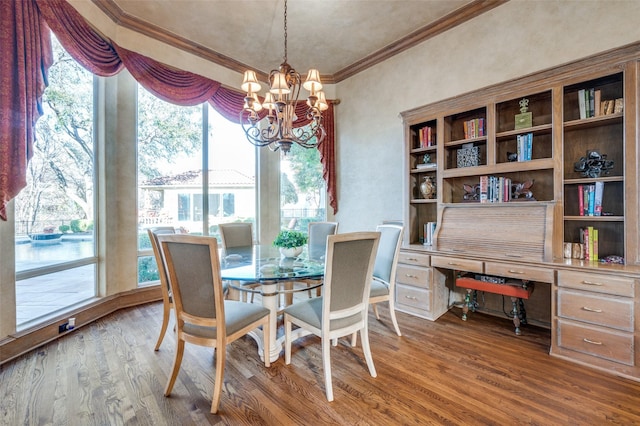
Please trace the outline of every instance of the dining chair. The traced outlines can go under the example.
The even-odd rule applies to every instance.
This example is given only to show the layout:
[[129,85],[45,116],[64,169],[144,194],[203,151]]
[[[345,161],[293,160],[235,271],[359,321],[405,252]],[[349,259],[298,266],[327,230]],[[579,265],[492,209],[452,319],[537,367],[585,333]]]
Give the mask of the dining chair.
[[404,230],[402,226],[387,224],[377,225],[376,231],[381,233],[380,241],[374,265],[373,280],[371,284],[369,303],[372,305],[376,318],[380,319],[377,307],[377,303],[388,301],[390,314],[397,335],[401,336],[395,313],[395,292],[396,270]]
[[[330,358],[331,341],[360,331],[365,359],[371,376],[377,376],[370,349],[368,334],[368,314],[369,296],[375,258],[380,238],[380,232],[354,232],[328,236],[327,241],[327,250],[325,266],[324,285],[322,296],[297,302],[284,309],[285,347],[285,364],[291,364],[291,348],[293,337],[292,328],[293,324],[303,329],[306,334],[313,333],[321,339],[326,398],[333,402],[333,395]],[[297,329],[296,333],[301,334]]]
[[166,226],[156,227],[148,228],[147,231],[155,257],[161,288],[163,304],[163,320],[159,336],[156,344],[154,350],[158,351],[166,333],[170,317],[170,313],[173,308],[173,303],[170,290],[164,257],[158,241],[158,235],[171,234],[175,234],[176,232],[174,227]]
[[[218,225],[222,246],[226,250],[231,248],[244,247],[249,247],[253,245],[253,227],[251,222],[233,222],[231,223],[222,223]],[[246,284],[242,288],[251,289],[259,288],[259,284]],[[248,291],[241,291],[241,296],[243,301],[247,300]],[[251,292],[250,300],[252,304],[254,300],[254,292]]]
[[[176,351],[172,371],[164,392],[164,396],[169,396],[175,383],[183,359],[185,342],[202,346],[213,347],[215,351],[215,370],[214,385],[211,408],[211,414],[218,411],[223,383],[226,354],[226,346],[251,331],[261,326],[265,337],[270,335],[269,310],[257,304],[250,304],[224,299],[217,242],[216,238],[190,235],[159,235],[158,239],[165,257],[176,317]],[[265,338],[263,351],[265,367],[270,367],[270,339]]]
[[[338,233],[338,222],[310,222],[308,225],[308,255],[309,259],[323,259],[326,254],[327,238],[330,235],[334,235]],[[305,282],[309,288],[318,284],[322,282],[321,280],[307,280]],[[316,288],[316,296],[321,296],[321,285]],[[312,297],[311,290],[308,290],[309,297]]]

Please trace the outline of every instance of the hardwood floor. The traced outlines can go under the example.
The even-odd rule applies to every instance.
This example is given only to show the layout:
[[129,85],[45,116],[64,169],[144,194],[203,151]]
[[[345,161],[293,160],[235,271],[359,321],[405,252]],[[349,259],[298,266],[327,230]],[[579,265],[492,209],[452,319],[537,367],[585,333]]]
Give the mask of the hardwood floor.
[[309,336],[294,344],[291,365],[285,366],[283,356],[267,370],[258,358],[254,341],[246,336],[228,347],[225,381],[218,415],[209,414],[214,362],[211,350],[187,344],[184,361],[171,397],[165,398],[162,393],[173,361],[174,336],[169,331],[158,353],[153,350],[161,322],[160,302],[119,311],[0,367],[0,425],[194,425],[217,424],[242,425],[520,425],[563,425],[640,424],[640,384],[548,356],[550,331],[525,325],[522,336],[514,336],[512,321],[474,313],[467,322],[460,321],[460,309],[455,309],[433,322],[397,313],[403,337],[395,336],[385,305],[380,307],[381,321],[370,315],[370,337],[378,378],[369,376],[360,345],[353,350],[345,339],[331,350],[335,402],[326,402],[319,339]]

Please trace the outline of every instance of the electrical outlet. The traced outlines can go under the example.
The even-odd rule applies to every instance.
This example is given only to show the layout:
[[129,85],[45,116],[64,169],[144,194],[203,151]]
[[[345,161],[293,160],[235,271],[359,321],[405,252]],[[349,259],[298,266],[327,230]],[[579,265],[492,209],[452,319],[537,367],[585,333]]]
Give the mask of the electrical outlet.
[[59,325],[59,333],[65,333],[63,332],[67,331],[68,326],[68,322],[62,323],[64,324]]

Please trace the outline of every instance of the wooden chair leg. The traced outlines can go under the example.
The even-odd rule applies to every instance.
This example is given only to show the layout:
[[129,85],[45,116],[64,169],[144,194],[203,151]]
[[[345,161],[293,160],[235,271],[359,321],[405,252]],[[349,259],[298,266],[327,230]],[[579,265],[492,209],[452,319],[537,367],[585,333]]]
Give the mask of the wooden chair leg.
[[170,314],[170,312],[171,308],[169,304],[163,303],[163,322],[161,328],[160,334],[154,349],[156,351],[158,351],[161,344],[166,333],[166,332],[168,325]]
[[399,328],[396,316],[395,310],[395,306],[393,298],[393,294],[389,300],[389,305],[390,317],[391,317],[394,328],[398,336],[402,336]]
[[216,369],[214,381],[214,386],[212,399],[211,412],[213,414],[217,413],[221,396],[222,387],[223,387],[224,372],[226,356],[226,348],[223,344],[215,348],[216,356]]
[[377,372],[376,372],[372,357],[370,348],[367,323],[365,322],[364,328],[360,330],[361,338],[362,342],[363,350],[368,368],[371,376],[373,377],[377,377]]
[[332,384],[331,370],[330,359],[330,339],[323,338],[321,343],[322,349],[322,353],[323,365],[325,380],[325,388],[327,400],[330,402],[334,399],[333,395]]
[[185,344],[184,340],[178,339],[176,347],[176,351],[172,370],[171,375],[169,379],[165,388],[164,396],[169,396],[174,385],[182,362]]
[[376,303],[372,304],[372,305],[375,316],[377,320],[381,320],[380,319],[377,307],[377,303]]

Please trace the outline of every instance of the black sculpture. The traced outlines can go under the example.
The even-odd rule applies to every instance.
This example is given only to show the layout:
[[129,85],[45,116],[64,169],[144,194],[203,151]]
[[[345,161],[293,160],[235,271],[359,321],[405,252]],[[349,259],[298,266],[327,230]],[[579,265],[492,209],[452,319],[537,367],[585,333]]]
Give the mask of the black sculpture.
[[583,177],[594,178],[600,177],[600,175],[608,175],[610,170],[613,168],[614,164],[613,160],[607,160],[606,154],[601,155],[596,151],[588,151],[587,156],[585,157],[581,157],[579,161],[574,164],[574,170],[581,173]]

